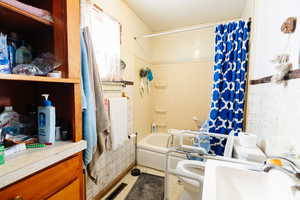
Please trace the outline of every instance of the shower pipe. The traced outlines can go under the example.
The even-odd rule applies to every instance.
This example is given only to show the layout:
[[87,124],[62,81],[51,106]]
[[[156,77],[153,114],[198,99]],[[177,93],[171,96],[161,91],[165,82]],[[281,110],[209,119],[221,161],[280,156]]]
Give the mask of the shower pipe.
[[[189,27],[181,29],[173,30],[159,33],[143,35],[143,36],[134,37],[135,41],[136,40],[140,38],[148,38],[157,37],[159,36],[172,34],[177,33],[190,31],[199,30],[212,27],[216,26],[216,25],[220,23],[214,23],[212,24],[204,24],[197,26]],[[236,20],[240,20],[243,18],[239,18],[237,19],[233,19]],[[251,21],[251,18],[249,18],[249,21]]]

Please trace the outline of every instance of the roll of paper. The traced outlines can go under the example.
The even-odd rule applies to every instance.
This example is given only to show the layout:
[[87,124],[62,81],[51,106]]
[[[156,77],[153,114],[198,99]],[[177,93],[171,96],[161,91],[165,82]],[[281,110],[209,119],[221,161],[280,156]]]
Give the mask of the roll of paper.
[[256,135],[242,132],[240,133],[239,134],[239,142],[242,147],[253,148],[255,148],[256,147],[257,137]]

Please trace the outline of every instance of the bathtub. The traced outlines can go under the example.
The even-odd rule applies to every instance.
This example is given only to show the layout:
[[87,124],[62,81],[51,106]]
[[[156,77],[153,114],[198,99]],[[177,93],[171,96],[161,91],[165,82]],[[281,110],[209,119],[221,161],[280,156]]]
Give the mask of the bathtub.
[[[151,134],[147,136],[143,139],[137,144],[137,161],[138,165],[140,165],[151,168],[159,170],[164,171],[165,167],[165,158],[167,150],[168,142],[168,140],[171,135],[171,134],[162,133],[158,133],[156,134]],[[186,159],[185,155],[179,154],[175,154],[171,156],[170,155],[171,166],[172,168],[176,168],[177,163],[181,160]],[[175,138],[175,144],[177,143]]]

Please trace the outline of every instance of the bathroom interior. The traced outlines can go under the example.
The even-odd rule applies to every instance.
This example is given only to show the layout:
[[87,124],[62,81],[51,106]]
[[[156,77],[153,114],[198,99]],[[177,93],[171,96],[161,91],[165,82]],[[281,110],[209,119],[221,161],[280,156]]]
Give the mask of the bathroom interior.
[[300,117],[300,59],[300,2],[296,0],[163,0],[0,0],[0,200],[215,200],[300,200],[300,136],[298,124]]

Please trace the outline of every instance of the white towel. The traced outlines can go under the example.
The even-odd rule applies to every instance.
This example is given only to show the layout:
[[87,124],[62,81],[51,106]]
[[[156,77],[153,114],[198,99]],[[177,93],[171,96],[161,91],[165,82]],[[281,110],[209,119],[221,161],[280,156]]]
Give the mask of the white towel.
[[122,146],[128,138],[128,113],[127,98],[109,98],[109,114],[111,122],[111,130],[112,146],[112,150],[115,150]]

